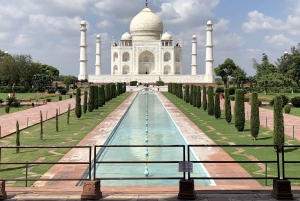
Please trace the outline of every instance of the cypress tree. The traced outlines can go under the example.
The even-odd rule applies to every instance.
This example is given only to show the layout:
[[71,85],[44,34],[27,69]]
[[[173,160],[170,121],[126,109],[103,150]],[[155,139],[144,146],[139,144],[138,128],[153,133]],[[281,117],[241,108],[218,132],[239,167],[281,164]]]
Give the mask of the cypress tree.
[[84,97],[83,110],[84,115],[87,111],[87,97],[88,93],[85,89],[84,93]]
[[231,123],[232,118],[231,107],[230,97],[229,90],[228,88],[225,88],[225,95],[224,99],[225,103],[225,118],[228,124]]
[[185,92],[185,102],[188,103],[190,102],[189,89],[189,85],[186,85]]
[[17,120],[16,125],[16,153],[19,153],[20,151],[19,147],[20,145],[20,132],[19,127],[19,123]]
[[126,82],[124,82],[123,85],[123,93],[126,93]]
[[105,99],[106,101],[105,96],[105,87],[103,84],[101,87],[102,91],[101,89],[102,93],[102,104],[104,107],[105,103]]
[[183,99],[183,93],[182,88],[182,84],[179,84],[179,95],[180,97],[178,98]]
[[206,91],[206,87],[207,86],[203,85],[203,102],[202,100],[203,104],[203,110],[206,111],[207,109],[207,98]]
[[214,87],[210,86],[208,88],[208,104],[207,102],[208,106],[208,114],[210,115],[214,115],[214,93],[213,88]]
[[100,85],[98,88],[98,107],[103,107],[102,100],[102,90],[101,92],[102,89]]
[[214,114],[216,119],[219,119],[221,115],[220,102],[220,97],[218,93],[215,93],[215,97],[214,110]]
[[89,112],[93,112],[93,108],[94,110],[93,105],[93,86],[90,86],[89,93],[88,106],[88,110]]
[[244,130],[245,122],[245,115],[244,98],[244,90],[242,89],[237,89],[235,93],[235,103],[234,108],[235,122],[235,126],[237,130],[239,132]]
[[277,95],[274,99],[274,113],[273,111],[274,119],[273,138],[273,143],[274,145],[278,145],[278,151],[280,152],[282,151],[282,147],[284,144],[284,122],[282,108],[283,101],[281,95]]
[[198,97],[197,90],[197,86],[194,86],[193,89],[193,107],[197,107],[197,95]]
[[201,86],[197,86],[197,101],[196,99],[197,105],[198,110],[201,106]]
[[82,89],[78,88],[77,89],[76,95],[77,93],[76,98],[75,112],[77,119],[80,119],[82,114],[81,101],[81,90]]
[[250,127],[251,135],[255,141],[259,133],[260,125],[259,108],[258,94],[255,92],[253,92],[251,98],[251,112]]
[[56,117],[55,115],[56,123],[56,132],[60,131],[59,130],[58,121],[58,109],[56,109]]
[[94,100],[93,98],[94,104],[94,109],[98,109],[98,86],[94,86],[93,91],[94,89]]
[[194,98],[193,100],[194,87],[192,84],[190,88],[190,93],[188,94],[190,94],[189,98],[191,106],[192,104],[193,106],[193,102]]
[[43,140],[43,120],[42,111],[40,111],[40,140]]
[[69,126],[70,122],[70,109],[71,105],[69,104],[68,105],[67,119],[67,123]]

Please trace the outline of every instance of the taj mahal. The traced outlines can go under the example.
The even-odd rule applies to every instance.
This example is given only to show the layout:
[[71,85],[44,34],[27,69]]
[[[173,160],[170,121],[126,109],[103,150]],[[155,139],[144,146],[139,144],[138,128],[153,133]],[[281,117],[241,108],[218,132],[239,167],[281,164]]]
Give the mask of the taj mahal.
[[87,39],[86,35],[87,29],[87,22],[82,20],[81,25],[80,52],[80,66],[78,78],[80,80],[86,79],[90,82],[98,83],[119,82],[125,82],[136,81],[144,83],[154,83],[158,81],[178,83],[213,83],[215,79],[213,71],[213,52],[212,23],[209,19],[207,23],[206,36],[206,47],[205,74],[203,75],[197,74],[198,63],[197,62],[197,35],[192,35],[191,66],[191,75],[182,75],[182,46],[183,42],[180,38],[178,42],[174,42],[170,33],[166,32],[163,33],[163,23],[159,16],[152,12],[146,0],[146,7],[131,20],[130,27],[130,31],[123,34],[119,43],[112,37],[111,44],[111,75],[105,75],[101,73],[101,37],[98,33],[96,37],[96,53],[95,75],[87,75],[88,62],[87,55]]

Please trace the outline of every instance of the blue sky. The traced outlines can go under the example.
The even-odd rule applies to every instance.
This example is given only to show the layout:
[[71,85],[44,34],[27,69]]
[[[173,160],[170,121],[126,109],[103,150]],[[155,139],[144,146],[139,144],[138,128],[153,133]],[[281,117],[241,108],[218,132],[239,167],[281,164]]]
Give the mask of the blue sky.
[[[183,44],[183,74],[191,74],[191,36],[196,33],[198,40],[198,73],[203,75],[205,67],[205,34],[206,22],[211,19],[213,23],[214,55],[214,68],[224,62],[225,58],[230,58],[250,75],[255,75],[252,65],[252,57],[260,61],[262,53],[266,53],[272,63],[282,55],[284,51],[289,51],[291,46],[295,46],[299,43],[300,27],[300,0],[294,0],[175,0],[149,0],[149,8],[161,18],[164,25],[164,29],[171,33],[175,42],[182,36]],[[80,24],[83,18],[88,22],[88,74],[95,74],[95,37],[100,32],[102,39],[102,74],[110,74],[110,42],[112,35],[118,41],[126,30],[130,31],[130,23],[133,17],[139,13],[145,6],[145,0],[17,0],[1,2],[0,25],[0,49],[13,54],[31,54],[34,60],[57,67],[62,75],[79,75],[79,58]]]

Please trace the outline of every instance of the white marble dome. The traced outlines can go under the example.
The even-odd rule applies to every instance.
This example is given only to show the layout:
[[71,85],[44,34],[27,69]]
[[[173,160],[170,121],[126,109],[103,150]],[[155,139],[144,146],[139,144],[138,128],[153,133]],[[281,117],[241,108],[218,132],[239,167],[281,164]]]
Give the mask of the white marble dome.
[[160,35],[162,34],[163,30],[163,24],[160,18],[147,7],[146,7],[138,14],[132,19],[130,26],[130,31],[132,35],[132,39],[135,40],[160,40]]
[[126,32],[122,35],[121,40],[132,40],[131,36],[132,35],[127,32]]
[[82,22],[81,20],[81,25],[87,25],[87,23],[84,19]]
[[210,19],[207,23],[207,25],[212,25],[212,21]]
[[172,38],[171,34],[170,34],[167,32],[166,32],[162,35],[161,40],[172,40]]
[[97,34],[96,38],[99,39],[101,39],[101,35],[99,34]]

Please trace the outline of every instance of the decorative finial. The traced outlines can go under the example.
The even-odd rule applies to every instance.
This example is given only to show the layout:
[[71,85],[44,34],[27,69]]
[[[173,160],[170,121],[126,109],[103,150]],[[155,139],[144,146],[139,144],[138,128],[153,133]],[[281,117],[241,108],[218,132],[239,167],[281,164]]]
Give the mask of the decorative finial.
[[146,7],[148,7],[148,0],[146,0]]

